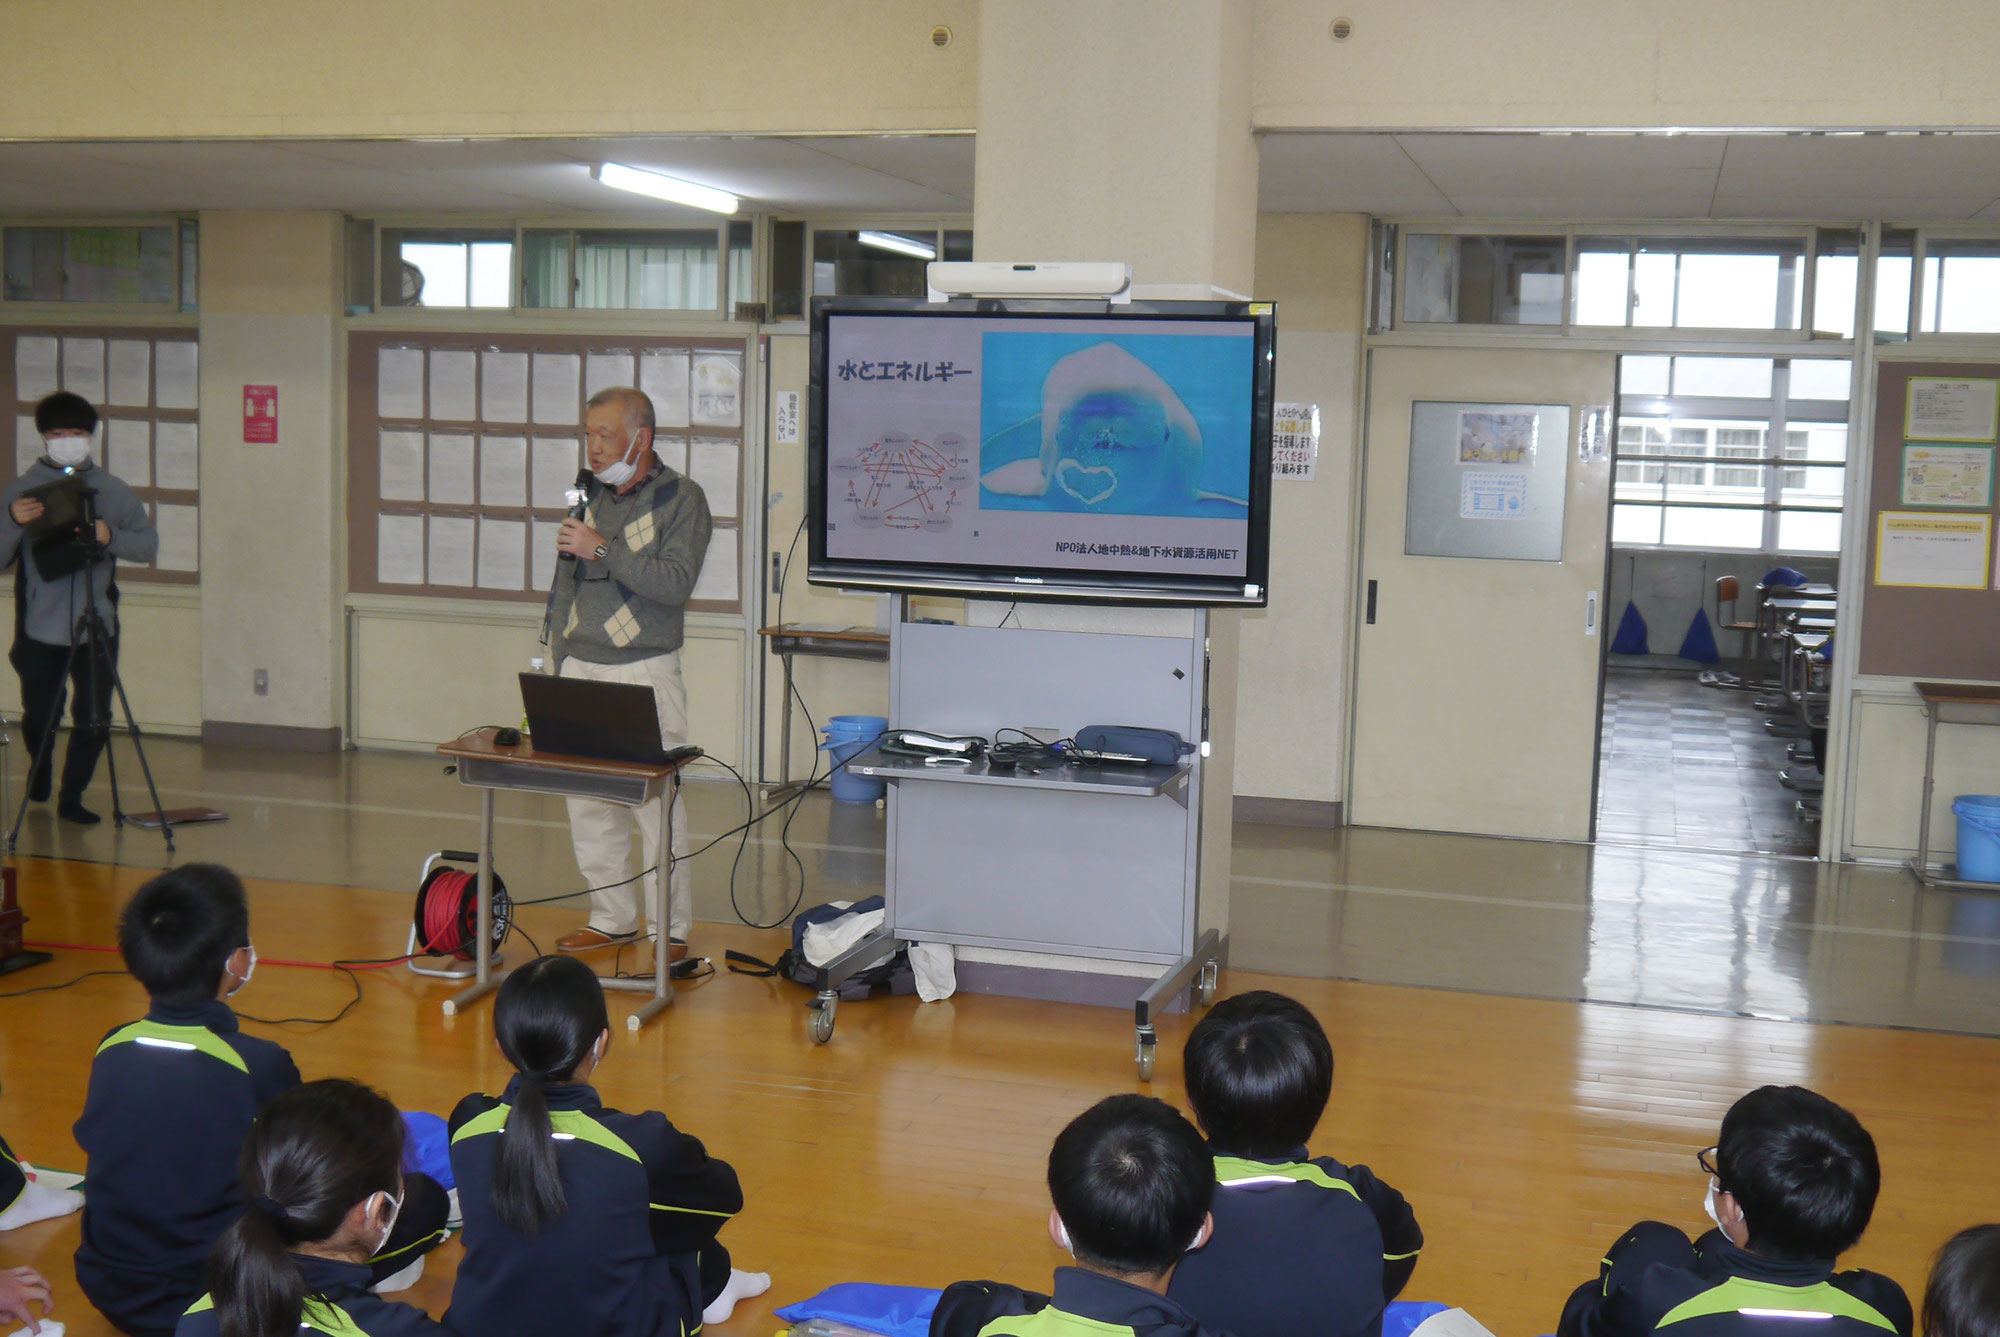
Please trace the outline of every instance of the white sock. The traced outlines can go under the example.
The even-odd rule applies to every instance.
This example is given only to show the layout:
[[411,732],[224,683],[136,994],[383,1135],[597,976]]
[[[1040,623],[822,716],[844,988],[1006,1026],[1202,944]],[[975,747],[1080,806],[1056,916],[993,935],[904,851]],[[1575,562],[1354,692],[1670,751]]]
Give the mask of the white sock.
[[73,1190],[53,1188],[30,1178],[17,1199],[0,1214],[0,1231],[10,1230],[33,1223],[66,1215],[77,1211],[83,1206],[83,1194]]
[[385,1294],[409,1288],[421,1278],[424,1270],[425,1256],[420,1254],[414,1261],[404,1268],[370,1287],[371,1292],[378,1294]]
[[732,1268],[729,1280],[717,1298],[704,1308],[702,1315],[704,1325],[725,1323],[731,1316],[735,1306],[739,1301],[761,1295],[770,1290],[771,1280],[769,1273],[749,1272]]

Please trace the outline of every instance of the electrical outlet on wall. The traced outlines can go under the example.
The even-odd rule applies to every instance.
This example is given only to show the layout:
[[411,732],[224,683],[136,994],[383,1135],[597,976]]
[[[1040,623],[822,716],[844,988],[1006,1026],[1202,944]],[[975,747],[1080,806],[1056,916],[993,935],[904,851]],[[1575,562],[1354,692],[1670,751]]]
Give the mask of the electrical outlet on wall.
[[259,696],[268,696],[269,690],[269,674],[267,669],[258,668],[253,671],[253,694]]

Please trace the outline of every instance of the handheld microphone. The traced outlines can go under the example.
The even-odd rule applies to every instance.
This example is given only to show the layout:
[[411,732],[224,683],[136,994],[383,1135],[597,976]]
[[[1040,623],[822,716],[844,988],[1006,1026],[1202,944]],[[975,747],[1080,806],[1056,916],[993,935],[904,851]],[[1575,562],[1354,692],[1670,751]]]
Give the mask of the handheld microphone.
[[[579,470],[571,488],[566,490],[565,497],[572,504],[566,514],[569,519],[581,520],[585,513],[588,501],[587,488],[593,477],[592,471],[587,466]],[[560,560],[571,562],[577,560],[575,553],[559,553]]]

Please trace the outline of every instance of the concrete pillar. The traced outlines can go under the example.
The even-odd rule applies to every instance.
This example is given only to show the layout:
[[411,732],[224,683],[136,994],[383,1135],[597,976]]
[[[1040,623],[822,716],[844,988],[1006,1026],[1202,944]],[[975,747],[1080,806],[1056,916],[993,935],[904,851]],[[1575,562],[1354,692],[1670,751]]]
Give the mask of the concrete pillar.
[[[1251,7],[1247,0],[1009,0],[980,7],[978,151],[975,186],[975,245],[978,259],[1128,261],[1133,267],[1136,296],[1208,298],[1217,289],[1248,296],[1254,271],[1257,211],[1257,148],[1251,132]],[[1207,764],[1203,808],[1202,927],[1227,927],[1239,613],[1210,614],[1212,756]],[[1141,634],[1186,634],[1192,616],[1175,610],[1023,606],[1017,616],[1023,626]],[[993,625],[1006,606],[970,607],[969,620]]]
[[[340,746],[344,708],[342,444],[338,436],[344,369],[340,340],[343,220],[337,212],[203,212],[201,215],[202,716],[204,742],[326,751]],[[279,421],[276,444],[245,444],[242,420],[245,385],[277,386]],[[267,673],[268,695],[257,695],[252,684],[258,669]]]

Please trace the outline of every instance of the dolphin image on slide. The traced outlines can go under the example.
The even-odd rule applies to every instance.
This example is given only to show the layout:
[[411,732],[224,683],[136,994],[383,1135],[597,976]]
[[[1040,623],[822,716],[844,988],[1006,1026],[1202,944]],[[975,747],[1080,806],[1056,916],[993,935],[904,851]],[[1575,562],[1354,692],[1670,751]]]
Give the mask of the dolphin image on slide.
[[994,468],[982,477],[981,486],[994,495],[1044,499],[1049,509],[1173,515],[1248,505],[1244,500],[1201,490],[1199,486],[1203,445],[1200,427],[1180,396],[1149,366],[1120,345],[1108,341],[1065,355],[1053,365],[1043,384],[1041,453]]

